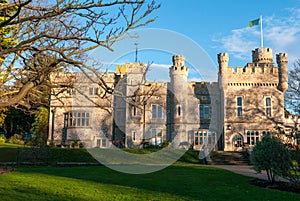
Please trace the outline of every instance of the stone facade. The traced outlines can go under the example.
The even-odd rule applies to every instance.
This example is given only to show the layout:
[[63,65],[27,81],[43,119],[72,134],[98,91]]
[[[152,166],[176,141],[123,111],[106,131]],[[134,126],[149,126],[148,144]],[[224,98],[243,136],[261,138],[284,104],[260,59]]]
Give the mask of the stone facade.
[[287,88],[287,70],[288,54],[281,53],[276,55],[278,67],[274,66],[272,48],[264,48],[252,50],[252,62],[243,67],[229,67],[228,64],[229,57],[227,53],[222,53],[218,54],[219,72],[219,83],[221,91],[221,99],[223,104],[222,111],[224,118],[224,150],[235,150],[244,145],[251,146],[261,139],[264,134],[270,132],[275,132],[275,128],[278,124],[282,125],[285,120],[284,113],[284,93]]
[[[200,149],[206,146],[212,149],[219,149],[227,151],[240,149],[245,146],[253,146],[265,133],[274,132],[276,125],[286,125],[292,122],[284,117],[284,93],[288,85],[287,69],[288,55],[284,53],[277,54],[276,59],[278,67],[274,66],[272,49],[268,48],[252,50],[252,61],[243,67],[228,67],[229,56],[226,52],[218,54],[219,71],[218,76],[218,82],[213,83],[188,81],[188,68],[185,64],[185,57],[180,55],[173,56],[173,64],[170,68],[170,82],[147,82],[146,77],[147,65],[143,63],[127,63],[122,66],[118,65],[116,73],[103,74],[99,76],[88,76],[84,74],[70,74],[58,73],[51,76],[52,83],[57,84],[57,88],[53,88],[53,93],[60,92],[60,95],[51,98],[51,112],[49,141],[53,141],[57,144],[68,145],[75,140],[80,140],[88,147],[110,147],[114,146],[139,148],[150,145],[160,145],[165,141],[171,141],[174,148],[189,148]],[[98,80],[106,82],[107,86],[114,89],[114,93],[105,93]],[[61,88],[69,82],[69,88],[61,92]]]

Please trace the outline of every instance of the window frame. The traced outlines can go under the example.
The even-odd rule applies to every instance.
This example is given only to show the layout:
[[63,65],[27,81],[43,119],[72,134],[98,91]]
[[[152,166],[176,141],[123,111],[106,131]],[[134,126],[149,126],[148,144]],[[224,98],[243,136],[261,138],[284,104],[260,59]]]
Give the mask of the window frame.
[[89,96],[96,96],[100,95],[99,87],[89,87]]
[[164,118],[163,111],[163,105],[161,104],[152,104],[151,107],[151,114],[152,112],[151,117],[153,119],[162,119]]
[[[238,117],[242,117],[243,115],[243,101],[244,103],[243,98],[242,96],[237,96],[236,99],[236,116]],[[242,101],[239,101],[240,100]]]
[[90,112],[84,111],[71,111],[67,113],[68,115],[68,125],[66,125],[70,128],[71,127],[90,127],[91,117]]
[[265,114],[267,117],[271,117],[272,115],[272,99],[269,95],[268,97],[265,97],[264,102],[265,110]]
[[211,117],[211,109],[209,104],[199,104],[199,118],[202,119],[210,119]]

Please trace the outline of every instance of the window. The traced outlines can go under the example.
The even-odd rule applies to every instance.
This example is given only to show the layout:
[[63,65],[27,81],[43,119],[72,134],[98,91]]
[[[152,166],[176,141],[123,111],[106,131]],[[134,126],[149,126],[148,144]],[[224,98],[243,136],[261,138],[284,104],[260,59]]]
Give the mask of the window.
[[260,131],[247,131],[247,144],[251,145],[255,145],[259,140],[260,133],[258,132]]
[[266,112],[266,116],[271,116],[271,111],[272,113],[271,109],[272,107],[271,102],[271,98],[269,97],[265,99],[265,106]]
[[132,141],[136,141],[136,132],[134,130],[132,133]]
[[107,139],[101,139],[101,143],[102,143],[101,147],[107,147]]
[[107,139],[103,138],[101,139],[97,139],[97,147],[99,147],[106,148],[108,144],[107,143]]
[[242,116],[242,112],[243,102],[242,97],[237,97],[237,116]]
[[101,139],[97,139],[97,147],[101,147]]
[[200,105],[200,110],[199,108],[200,112],[200,119],[209,119],[210,117],[210,110],[209,105]]
[[95,95],[99,95],[99,88],[97,87],[92,87],[90,88],[89,89],[89,95],[92,95],[90,96]]
[[179,104],[177,107],[177,116],[181,116],[181,106]]
[[156,105],[152,105],[152,118],[155,119],[162,119],[163,115],[162,114],[162,105],[158,105],[154,104]]
[[69,125],[67,126],[72,127],[88,127],[90,123],[90,114],[86,112],[70,112],[68,115],[69,121]]
[[160,129],[152,129],[151,132],[151,144],[154,145],[159,145],[159,147],[162,143],[162,130]]
[[194,137],[194,145],[199,145],[199,136],[198,132],[195,132]]
[[236,147],[242,147],[243,145],[243,139],[241,135],[238,134],[234,136],[232,142],[233,142],[233,146]]
[[68,89],[67,92],[68,95],[76,95],[76,89],[72,88],[74,89]]
[[208,145],[206,144],[213,145],[214,143],[214,133],[210,131],[206,130],[200,130],[194,133],[194,145],[204,145],[202,144]]
[[132,106],[132,116],[135,116],[133,117],[137,116],[137,108],[134,106]]

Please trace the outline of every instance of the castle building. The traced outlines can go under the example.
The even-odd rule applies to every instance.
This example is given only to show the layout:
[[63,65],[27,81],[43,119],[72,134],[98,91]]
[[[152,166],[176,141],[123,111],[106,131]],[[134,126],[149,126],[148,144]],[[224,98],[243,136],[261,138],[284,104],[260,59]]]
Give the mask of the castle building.
[[198,82],[188,81],[188,68],[185,64],[185,57],[181,55],[173,55],[173,63],[169,69],[170,82],[150,82],[146,80],[147,65],[143,63],[127,63],[123,65],[117,65],[116,72],[104,73],[100,75],[91,75],[80,73],[55,73],[51,75],[51,81],[56,86],[52,90],[52,94],[50,106],[51,116],[49,123],[49,141],[59,145],[69,146],[73,141],[82,141],[86,147],[96,147],[109,148],[113,146],[139,148],[151,145],[161,145],[168,140],[174,148],[193,148],[199,150],[206,146],[212,149],[230,151],[253,146],[267,133],[274,132],[277,125],[287,125],[292,123],[284,117],[284,94],[288,86],[288,72],[287,68],[288,56],[285,52],[276,55],[277,68],[273,62],[273,53],[271,47],[252,50],[252,62],[248,63],[243,67],[228,67],[229,59],[228,53],[222,53],[218,54],[219,69],[217,82]]

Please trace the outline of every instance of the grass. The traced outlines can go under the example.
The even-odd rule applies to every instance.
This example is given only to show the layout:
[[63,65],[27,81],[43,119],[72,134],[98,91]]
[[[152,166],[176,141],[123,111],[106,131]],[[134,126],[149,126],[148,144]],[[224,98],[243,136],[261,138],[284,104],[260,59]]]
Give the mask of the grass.
[[[97,162],[89,153],[86,149],[73,149],[65,148],[67,149],[55,148],[51,148],[43,150],[42,150],[38,159],[34,152],[34,151],[39,149],[28,147],[22,145],[6,144],[8,143],[4,144],[0,144],[0,149],[1,153],[0,158],[0,162],[40,162],[38,161],[44,162],[46,161],[50,163],[60,162],[91,163],[97,163]],[[19,153],[18,155],[18,151],[20,152],[21,149],[21,154]]]
[[[12,201],[19,200],[128,200],[230,200],[270,200],[274,201],[279,200],[300,200],[299,194],[258,187],[250,184],[253,179],[232,173],[226,170],[207,166],[185,166],[185,164],[199,164],[198,151],[188,150],[174,165],[153,173],[139,175],[134,173],[134,175],[117,172],[104,166],[74,167],[44,167],[40,166],[32,167],[20,166],[14,171],[8,174],[4,174],[0,175],[0,200]],[[86,149],[65,149],[51,148],[49,151],[51,162],[96,162]],[[0,145],[0,162],[9,161],[15,161],[18,152],[18,148],[24,148],[24,146],[5,144]],[[150,154],[159,150],[153,149],[125,149],[124,151],[137,154]],[[104,153],[106,150],[99,150]],[[31,150],[28,146],[26,149]]]
[[95,167],[21,167],[9,174],[4,174],[0,175],[0,188],[1,200],[11,201],[26,200],[118,200],[221,200],[246,200],[270,200],[274,201],[289,200],[300,200],[299,194],[257,187],[249,184],[252,178],[241,176],[222,169],[204,166],[171,166],[163,170],[157,172],[141,175],[132,175],[117,172],[103,166]]
[[15,162],[17,159],[18,147],[24,147],[20,145],[10,144],[4,143],[6,144],[0,144],[0,152],[1,150],[0,158],[0,162]]
[[[88,151],[85,149],[73,149],[67,148],[63,149],[59,148],[52,148],[40,151],[40,155],[38,156],[33,152],[38,149],[23,146],[19,145],[7,144],[1,144],[0,147],[1,153],[0,158],[0,162],[46,162],[51,164],[59,162],[86,163],[97,163],[97,162],[90,153],[93,150]],[[181,153],[172,153],[172,149],[169,153],[167,150],[159,155],[149,155],[152,153],[156,153],[161,149],[131,149],[127,148],[122,151],[134,154],[144,154],[148,157],[149,163],[157,161],[161,156],[162,163],[166,158],[177,157],[177,155],[181,155]],[[190,149],[175,163],[185,164],[190,163],[195,164],[199,164],[198,152]],[[111,152],[109,156],[114,157],[114,150],[98,149],[97,147],[95,154],[99,155],[104,154],[109,154],[106,152]],[[121,162],[117,152],[116,154],[116,162]],[[137,163],[139,162],[138,157],[136,157]],[[18,154],[18,148],[21,153]],[[99,156],[99,158],[104,156]],[[126,163],[126,160],[123,162]]]

